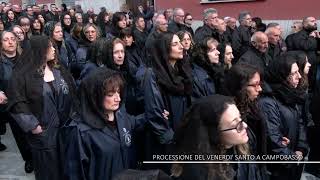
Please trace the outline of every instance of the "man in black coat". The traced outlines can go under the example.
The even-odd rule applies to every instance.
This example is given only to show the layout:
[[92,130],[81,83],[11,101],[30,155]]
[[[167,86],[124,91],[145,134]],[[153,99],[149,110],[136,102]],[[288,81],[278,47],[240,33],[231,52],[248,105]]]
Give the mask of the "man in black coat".
[[215,25],[217,24],[218,13],[216,9],[210,8],[206,9],[205,9],[203,13],[203,19],[204,25],[196,30],[194,40],[195,42],[199,42],[205,38],[208,37],[214,37],[214,36],[216,33],[215,29]]
[[268,67],[271,62],[271,57],[267,54],[268,48],[268,38],[266,34],[262,32],[258,31],[259,32],[254,33],[252,37],[251,38],[251,45],[246,53],[243,54],[239,60],[238,63],[246,63],[254,66],[263,74],[267,76],[268,74]]
[[232,42],[232,35],[236,28],[237,28],[236,23],[236,19],[233,17],[227,17],[223,20],[225,21],[227,26],[226,29],[226,36],[228,40],[228,42]]
[[281,32],[278,28],[274,27],[270,27],[266,29],[265,34],[266,34],[268,38],[269,46],[268,53],[272,60],[276,60],[280,55],[281,54],[280,43],[279,45],[280,40]]
[[317,59],[317,52],[320,48],[319,47],[320,36],[318,32],[315,30],[317,30],[317,26],[316,19],[313,17],[308,17],[304,18],[302,23],[303,25],[303,29],[286,39],[287,47],[288,45],[288,50],[300,50],[304,51],[307,55],[308,59],[312,66],[311,67],[309,74],[309,80],[310,88],[313,88],[315,83],[316,77],[317,66],[319,63]]
[[178,31],[185,30],[187,29],[185,25],[184,26],[184,21],[185,15],[184,10],[180,8],[175,8],[173,11],[173,21],[171,21],[168,25],[168,31],[173,33],[177,33]]
[[249,12],[244,11],[239,14],[239,18],[240,26],[233,32],[232,37],[232,47],[234,54],[234,62],[238,62],[236,61],[249,49],[250,43],[251,33],[250,29],[252,21],[251,16]]
[[213,38],[215,38],[218,42],[223,44],[228,43],[229,43],[229,41],[227,37],[226,30],[226,24],[224,20],[219,18],[217,20],[217,24],[215,24],[216,33],[214,34]]
[[138,16],[134,19],[134,23],[135,27],[133,31],[133,35],[135,40],[135,44],[137,45],[139,49],[143,50],[145,47],[145,43],[147,39],[148,35],[148,32],[146,31],[145,30],[146,25],[143,16]]

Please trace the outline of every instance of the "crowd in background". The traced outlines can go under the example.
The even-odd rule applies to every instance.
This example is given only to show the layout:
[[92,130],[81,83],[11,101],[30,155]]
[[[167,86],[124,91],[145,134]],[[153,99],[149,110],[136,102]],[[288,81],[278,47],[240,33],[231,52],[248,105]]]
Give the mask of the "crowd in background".
[[[282,28],[277,22],[264,24],[262,19],[244,11],[239,12],[239,17],[220,17],[216,9],[208,8],[203,11],[203,25],[192,30],[193,15],[180,8],[167,9],[163,11],[155,11],[153,6],[138,6],[135,14],[125,6],[118,12],[109,12],[103,6],[97,15],[91,8],[85,13],[79,5],[74,7],[52,5],[30,5],[23,9],[18,5],[0,3],[0,135],[5,134],[8,122],[25,164],[26,173],[34,172],[37,180],[128,179],[156,178],[161,179],[235,179],[240,180],[295,179],[299,180],[304,170],[320,178],[320,165],[299,163],[268,164],[248,163],[197,164],[161,163],[145,164],[141,162],[154,160],[154,155],[182,154],[187,155],[252,155],[256,157],[264,155],[283,155],[293,161],[320,161],[320,147],[317,141],[319,134],[320,79],[319,58],[320,37],[315,17],[309,16],[293,23],[291,35],[282,37]],[[7,148],[0,142],[0,152]]]

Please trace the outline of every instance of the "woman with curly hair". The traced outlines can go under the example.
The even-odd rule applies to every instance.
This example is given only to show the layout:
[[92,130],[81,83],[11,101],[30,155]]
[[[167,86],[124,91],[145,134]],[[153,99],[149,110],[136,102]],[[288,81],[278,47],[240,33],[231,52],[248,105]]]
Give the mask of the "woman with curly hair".
[[193,50],[191,59],[192,67],[193,86],[193,90],[192,97],[196,99],[205,96],[211,95],[217,93],[221,88],[221,83],[223,75],[223,68],[219,60],[219,56],[220,52],[217,49],[218,43],[214,38],[209,37],[202,40],[198,45],[197,43]]
[[[266,154],[266,130],[265,124],[261,116],[261,112],[257,106],[257,99],[261,91],[262,80],[258,69],[248,64],[241,64],[241,63],[233,66],[228,72],[225,77],[224,82],[224,88],[222,92],[223,94],[234,97],[236,104],[239,109],[242,118],[248,125],[247,129],[249,140],[249,147],[242,147],[248,149],[252,155],[259,156]],[[256,180],[265,179],[266,175],[266,168],[264,165],[248,164],[239,164],[237,168],[242,169],[242,173],[238,177],[238,179],[249,179]]]
[[[246,144],[248,140],[247,131],[247,125],[244,120],[241,119],[241,115],[235,103],[231,97],[216,94],[200,99],[193,104],[186,113],[175,135],[176,142],[175,147],[175,154],[198,155],[225,155],[234,150],[235,146]],[[174,164],[172,167],[172,174],[175,178],[183,180],[208,180],[212,179],[223,180],[230,180],[235,178],[236,174],[232,165],[223,163],[219,164],[212,164]],[[242,151],[242,154],[249,154],[245,151]]]

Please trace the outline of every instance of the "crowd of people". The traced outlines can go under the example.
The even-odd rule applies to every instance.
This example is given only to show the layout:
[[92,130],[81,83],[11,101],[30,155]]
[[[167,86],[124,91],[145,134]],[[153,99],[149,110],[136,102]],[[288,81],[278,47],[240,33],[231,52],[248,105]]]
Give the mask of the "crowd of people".
[[[48,6],[31,5],[23,9],[18,5],[2,3],[0,7],[0,114],[1,118],[0,131],[2,136],[6,131],[6,123],[9,124],[25,164],[25,172],[34,173],[37,180],[148,179],[199,179],[274,180],[295,179],[299,180],[304,170],[320,178],[320,165],[299,163],[305,161],[320,161],[320,146],[316,139],[320,136],[320,114],[317,108],[320,104],[320,75],[319,62],[320,38],[315,18],[310,16],[293,23],[291,35],[283,37],[282,27],[277,23],[264,24],[261,18],[253,16],[247,11],[240,12],[238,17],[220,17],[216,9],[208,8],[203,11],[203,25],[194,30],[191,26],[193,21],[193,15],[180,8],[155,11],[153,7],[138,6],[136,14],[127,9],[112,13],[103,8],[98,15],[90,8],[85,14],[80,6],[72,7],[50,5],[50,11]],[[264,155],[283,156],[298,163],[214,163],[205,164],[160,163],[146,164],[141,162],[155,160],[154,155],[252,155],[256,157]],[[0,151],[6,150],[6,146],[0,142]]]

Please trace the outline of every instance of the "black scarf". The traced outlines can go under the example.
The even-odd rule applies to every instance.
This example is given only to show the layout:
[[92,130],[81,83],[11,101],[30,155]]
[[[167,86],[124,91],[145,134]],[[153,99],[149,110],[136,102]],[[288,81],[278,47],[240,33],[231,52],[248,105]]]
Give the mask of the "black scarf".
[[289,85],[285,84],[281,83],[283,84],[273,84],[269,85],[272,87],[273,92],[272,94],[279,100],[283,103],[287,105],[292,107],[296,105],[297,104],[303,104],[305,101],[307,97],[307,93],[304,91],[300,89],[290,87]]

